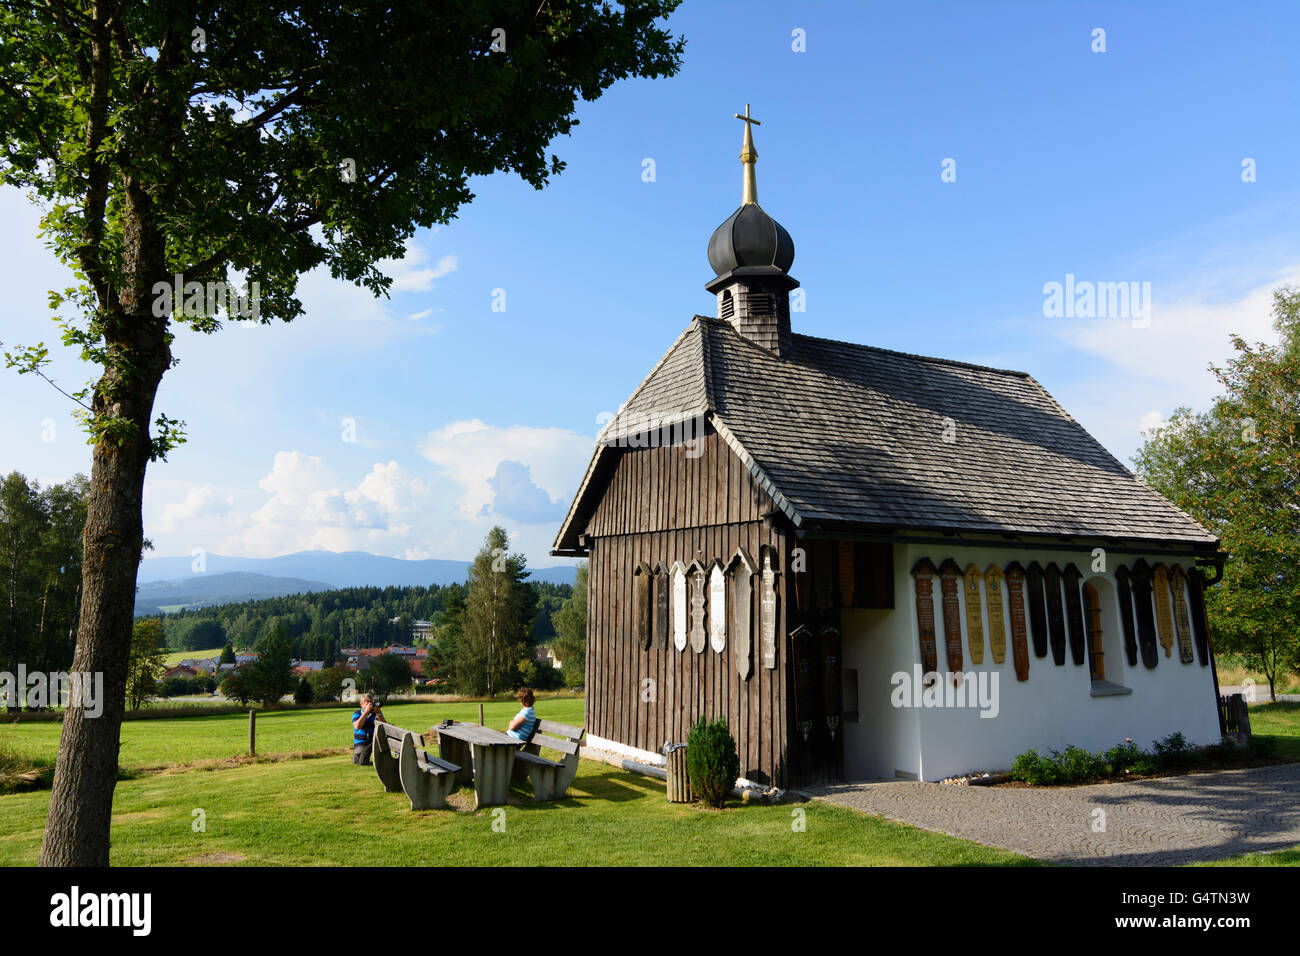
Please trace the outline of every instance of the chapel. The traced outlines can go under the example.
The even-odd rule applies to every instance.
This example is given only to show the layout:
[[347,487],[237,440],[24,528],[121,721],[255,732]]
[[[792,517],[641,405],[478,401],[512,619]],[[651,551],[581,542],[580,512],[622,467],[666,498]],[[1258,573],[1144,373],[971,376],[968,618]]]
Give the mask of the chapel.
[[603,430],[551,551],[589,559],[586,696],[589,745],[641,762],[663,764],[664,744],[683,742],[698,719],[723,717],[737,742],[743,781],[780,788],[841,780],[893,778],[935,780],[970,771],[1005,769],[1025,749],[1106,748],[1130,738],[1142,747],[1177,730],[1195,745],[1219,741],[1222,730],[1203,590],[1219,578],[1225,557],[1215,536],[1137,478],[1074,420],[1030,374],[808,336],[791,328],[794,240],[758,203],[752,118],[746,106],[742,149],[742,204],[713,232],[707,247],[715,314],[693,318]]

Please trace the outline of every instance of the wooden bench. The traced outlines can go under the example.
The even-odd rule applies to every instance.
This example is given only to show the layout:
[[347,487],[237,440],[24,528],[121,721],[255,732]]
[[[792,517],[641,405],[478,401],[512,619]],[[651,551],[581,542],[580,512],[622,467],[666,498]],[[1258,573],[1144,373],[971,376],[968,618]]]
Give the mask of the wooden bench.
[[381,721],[376,721],[374,737],[373,760],[377,775],[388,792],[404,792],[410,802],[412,810],[438,809],[446,807],[446,797],[456,786],[460,766],[430,755],[417,741],[417,737],[411,732]]
[[[530,743],[524,745],[514,756],[514,774],[516,781],[522,782],[525,776],[531,781],[535,802],[555,800],[562,798],[576,775],[579,763],[579,755],[584,729],[541,719]],[[561,761],[557,762],[541,757],[539,752],[542,748],[557,751],[564,755]]]

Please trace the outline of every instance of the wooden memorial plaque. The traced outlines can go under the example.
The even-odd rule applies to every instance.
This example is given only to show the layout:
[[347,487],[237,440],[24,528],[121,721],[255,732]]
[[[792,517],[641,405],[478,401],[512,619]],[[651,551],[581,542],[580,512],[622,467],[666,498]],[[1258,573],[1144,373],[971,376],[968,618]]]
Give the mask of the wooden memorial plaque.
[[653,647],[659,650],[667,650],[670,630],[669,600],[670,580],[669,571],[660,561],[655,568],[653,586],[654,607],[653,624]]
[[911,572],[914,578],[921,659],[923,678],[937,671],[937,655],[932,584],[937,571],[928,558],[923,558],[913,568]]
[[1051,651],[1054,662],[1058,667],[1065,664],[1065,625],[1061,591],[1061,571],[1054,562],[1048,565],[1043,577],[1046,594],[1046,601]]
[[832,742],[837,739],[841,731],[842,715],[842,696],[843,690],[841,666],[841,650],[842,644],[840,630],[831,624],[820,630],[820,653],[822,664],[822,706],[826,729]]
[[985,574],[989,621],[989,642],[993,660],[997,664],[1005,663],[1006,639],[1004,611],[1004,599],[1005,575],[997,565],[993,564],[986,569]]
[[1026,681],[1029,673],[1029,656],[1024,597],[1026,573],[1018,562],[1012,562],[1006,569],[1005,579],[1012,638],[1013,660],[1018,681]]
[[1070,648],[1073,662],[1077,666],[1083,665],[1087,660],[1087,639],[1080,587],[1082,575],[1075,565],[1071,563],[1066,566],[1062,576],[1065,592],[1065,604]]
[[1168,568],[1162,563],[1157,563],[1152,570],[1152,584],[1155,601],[1156,618],[1159,640],[1164,649],[1166,657],[1170,657],[1175,640],[1169,576]]
[[1133,615],[1133,607],[1130,570],[1125,566],[1120,564],[1115,571],[1120,619],[1123,633],[1126,659],[1129,666],[1136,667],[1138,662],[1138,650]]
[[715,561],[709,572],[709,610],[708,614],[710,645],[715,653],[721,653],[726,650],[727,626],[729,618],[726,597],[726,579],[721,564]]
[[730,561],[728,572],[731,580],[731,595],[729,605],[731,616],[731,633],[738,674],[742,680],[748,680],[752,666],[752,588],[756,567],[747,552],[741,547]]
[[676,650],[683,651],[687,645],[688,619],[688,609],[689,605],[686,570],[682,562],[678,561],[673,564],[671,579],[672,583],[672,605],[673,643]]
[[634,571],[634,638],[637,646],[643,650],[648,650],[652,640],[653,606],[652,586],[653,570],[647,562],[639,562]]
[[1140,558],[1133,565],[1131,574],[1133,599],[1138,630],[1139,649],[1144,666],[1152,670],[1157,666],[1158,658],[1156,639],[1156,629],[1152,601],[1152,570],[1145,560]]
[[977,666],[982,665],[984,654],[983,613],[981,593],[982,572],[972,563],[967,568],[964,575],[964,588],[968,644],[972,665]]
[[1046,658],[1048,651],[1048,636],[1047,613],[1044,602],[1043,581],[1043,570],[1036,560],[1030,564],[1025,572],[1025,588],[1034,653],[1037,658]]
[[814,601],[815,610],[820,614],[828,613],[834,606],[834,576],[835,572],[834,559],[835,551],[831,541],[819,540],[813,543],[812,566]]
[[1170,583],[1173,595],[1174,622],[1177,628],[1177,637],[1181,662],[1186,664],[1194,662],[1193,641],[1186,597],[1187,576],[1180,565],[1174,564],[1170,570]]
[[703,652],[707,642],[705,626],[707,601],[706,597],[707,581],[706,568],[696,559],[689,567],[688,582],[690,590],[690,607],[689,640],[692,650],[697,654]]
[[771,546],[764,546],[761,550],[763,564],[761,577],[760,614],[761,648],[763,667],[770,670],[776,668],[776,644],[778,592],[776,580],[779,573],[774,566]]
[[838,560],[840,607],[849,608],[854,607],[855,587],[856,583],[855,572],[855,550],[853,542],[842,541],[838,543]]
[[818,672],[819,642],[817,635],[806,625],[801,624],[789,634],[794,667],[794,698],[796,727],[804,743],[808,743],[817,725],[820,708],[817,701],[819,676]]
[[963,668],[961,622],[958,593],[962,576],[961,570],[952,559],[946,559],[939,568],[940,573],[947,663],[949,672],[953,675],[961,674]]
[[1204,573],[1198,568],[1193,567],[1188,576],[1189,607],[1199,662],[1201,666],[1208,666],[1210,662],[1208,635],[1208,624],[1204,596]]

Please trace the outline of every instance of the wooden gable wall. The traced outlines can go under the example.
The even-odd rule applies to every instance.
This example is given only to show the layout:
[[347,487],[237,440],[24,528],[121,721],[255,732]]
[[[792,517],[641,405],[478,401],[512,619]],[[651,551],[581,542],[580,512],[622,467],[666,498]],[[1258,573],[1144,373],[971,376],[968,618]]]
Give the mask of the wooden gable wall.
[[625,450],[586,529],[590,549],[587,672],[587,725],[591,734],[647,751],[661,752],[665,742],[685,742],[692,724],[701,717],[725,717],[738,746],[742,777],[785,787],[787,756],[787,666],[785,620],[785,573],[778,576],[777,657],[774,670],[762,665],[758,587],[754,589],[752,654],[749,680],[739,677],[735,637],[729,633],[725,652],[676,650],[670,634],[666,647],[641,648],[635,639],[634,571],[640,562],[671,568],[675,561],[728,562],[741,546],[757,564],[763,547],[772,547],[774,569],[785,571],[787,543],[781,524],[763,520],[774,507],[742,463],[711,427],[702,440],[703,454],[691,459],[682,446]]

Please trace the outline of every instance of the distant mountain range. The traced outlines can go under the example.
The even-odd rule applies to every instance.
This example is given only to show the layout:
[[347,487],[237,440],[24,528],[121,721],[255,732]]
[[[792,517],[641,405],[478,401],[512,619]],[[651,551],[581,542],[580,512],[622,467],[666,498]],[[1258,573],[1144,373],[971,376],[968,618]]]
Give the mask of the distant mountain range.
[[[194,571],[195,558],[188,556],[147,558],[140,563],[136,614],[155,614],[161,607],[198,606],[249,600],[342,587],[371,586],[425,586],[465,582],[471,562],[437,559],[409,560],[380,556],[358,551],[339,553],[315,549],[266,559],[231,557],[210,553],[203,556],[203,571]],[[572,585],[576,578],[576,566],[556,566],[531,570],[530,580]]]
[[135,615],[152,615],[171,612],[182,609],[253,600],[317,591],[332,590],[331,586],[323,582],[287,577],[278,577],[247,572],[227,572],[229,573],[194,575],[186,579],[167,581],[155,581],[138,584],[135,607]]

